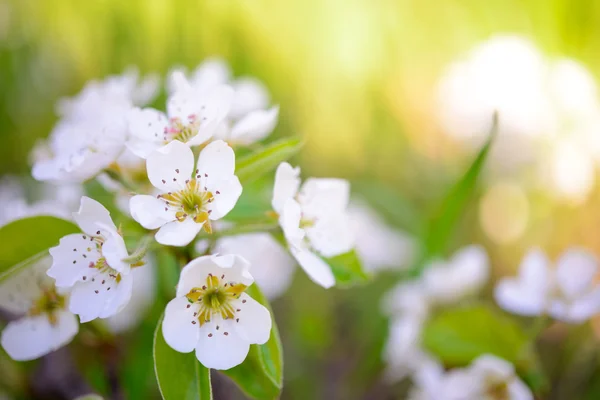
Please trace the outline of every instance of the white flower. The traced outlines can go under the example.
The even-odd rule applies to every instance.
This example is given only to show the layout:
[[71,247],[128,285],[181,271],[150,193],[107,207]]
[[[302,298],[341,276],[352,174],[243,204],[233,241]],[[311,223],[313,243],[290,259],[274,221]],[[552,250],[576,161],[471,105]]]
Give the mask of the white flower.
[[150,255],[144,259],[145,263],[142,267],[132,269],[133,280],[132,293],[130,301],[121,311],[105,320],[106,323],[112,332],[119,333],[131,330],[138,325],[147,313],[152,304],[156,295],[156,268],[154,258]]
[[267,298],[272,299],[278,297],[284,293],[290,285],[295,268],[295,262],[280,244],[270,235],[266,233],[251,233],[221,238],[217,241],[212,252],[224,254],[239,254],[251,263],[250,272],[257,283]]
[[84,233],[67,235],[60,240],[59,245],[50,249],[53,262],[47,274],[55,280],[58,288],[72,288],[69,306],[70,311],[80,316],[81,322],[87,322],[97,318],[106,318],[119,312],[128,302],[131,296],[133,280],[130,265],[122,259],[129,257],[124,241],[110,217],[109,212],[99,203],[87,197],[82,197],[80,209],[72,217]]
[[159,229],[155,236],[156,240],[162,244],[176,246],[185,246],[193,240],[203,227],[209,234],[212,230],[210,221],[222,218],[234,207],[243,189],[238,178],[234,175],[235,163],[235,153],[225,142],[219,140],[211,143],[200,152],[197,164],[194,168],[194,156],[192,150],[186,145],[178,141],[174,141],[152,153],[147,160],[147,171],[149,179],[153,186],[163,193],[157,196],[137,195],[130,199],[130,211],[133,218],[147,229]]
[[10,277],[0,285],[0,307],[13,314],[19,318],[8,324],[2,332],[1,341],[2,346],[11,358],[18,361],[23,361],[35,359],[47,354],[69,343],[78,332],[79,326],[76,317],[67,310],[68,295],[55,287],[54,282],[45,274],[51,262],[48,256]]
[[504,360],[492,355],[484,354],[473,361],[471,365],[466,368],[459,368],[444,372],[443,367],[437,363],[430,363],[424,366],[415,376],[415,385],[409,396],[409,400],[494,400],[498,399],[515,400],[533,400],[533,396],[530,390],[517,376],[513,365]]
[[383,358],[387,365],[385,373],[386,379],[391,382],[398,381],[417,372],[425,365],[434,359],[421,347],[421,339],[423,320],[417,316],[407,315],[392,320],[388,337],[383,353]]
[[299,167],[293,168],[287,163],[281,163],[276,172],[272,204],[273,208],[279,215],[279,221],[292,254],[312,280],[327,289],[335,284],[335,278],[329,266],[320,256],[331,257],[345,253],[351,250],[354,245],[354,238],[349,217],[346,210],[349,199],[349,185],[346,180],[329,178],[309,178],[300,189]]
[[383,303],[383,310],[386,315],[399,315],[401,316],[408,315],[424,320],[428,317],[432,304],[422,280],[418,279],[410,281],[405,281],[401,282],[397,285],[384,296]]
[[540,250],[536,249],[529,252],[522,262],[518,278],[505,278],[498,283],[495,290],[495,298],[499,305],[506,310],[520,315],[533,316],[546,313],[557,319],[567,322],[576,323],[583,322],[600,311],[600,285],[594,280],[599,271],[597,259],[590,253],[582,249],[573,248],[565,252],[557,261],[555,270],[550,267],[550,262]]
[[489,276],[489,261],[485,250],[479,246],[468,246],[455,253],[453,257],[447,262],[438,260],[434,262],[424,270],[422,278],[425,290],[432,301],[441,304],[455,302],[460,299],[473,294],[480,290],[487,281]]
[[82,118],[60,121],[52,132],[47,145],[47,154],[35,160],[32,171],[33,178],[43,181],[74,183],[79,183],[94,177],[116,160],[124,148],[126,129],[125,112],[129,109],[121,107],[110,112],[102,107],[109,107],[103,103],[97,106],[101,110],[98,115],[88,118]]
[[197,359],[207,368],[220,369],[229,369],[243,362],[247,355],[251,344],[265,344],[269,338],[271,327],[271,316],[268,310],[243,291],[254,282],[248,271],[249,263],[238,255],[213,255],[198,258],[192,261],[183,268],[177,288],[176,297],[167,305],[161,331],[167,344],[177,351],[187,353],[195,350]]
[[33,177],[37,180],[59,182],[82,182],[94,177],[116,160],[124,148],[127,134],[127,115],[137,101],[147,102],[155,90],[156,84],[152,78],[142,83],[141,87],[137,87],[137,72],[131,72],[121,76],[111,77],[102,82],[91,82],[73,99],[64,100],[59,103],[58,112],[62,118],[52,132],[44,148],[38,147],[34,153]]
[[126,146],[139,157],[146,158],[155,150],[172,141],[177,140],[190,146],[199,145],[211,139],[224,120],[231,106],[233,91],[229,86],[224,85],[216,86],[203,96],[199,95],[193,88],[184,82],[178,90],[169,97],[167,104],[167,114],[151,108],[142,109],[136,108],[129,113],[128,120],[130,136]]
[[279,110],[278,106],[269,107],[269,95],[263,84],[254,78],[246,77],[233,80],[228,65],[222,59],[209,59],[200,65],[187,81],[179,69],[171,73],[169,81],[171,91],[175,92],[183,87],[189,86],[193,88],[196,93],[206,94],[219,85],[228,84],[234,89],[232,104],[225,120],[216,133],[216,138],[225,140],[231,144],[242,145],[248,145],[263,139],[272,132],[277,122]]
[[155,97],[158,92],[159,86],[159,79],[157,75],[149,75],[140,81],[138,71],[134,68],[129,68],[123,74],[109,76],[101,81],[90,81],[76,96],[59,100],[57,107],[57,112],[60,116],[70,118],[87,118],[101,110],[95,109],[98,104],[110,105],[122,105],[127,106],[134,105],[143,105],[149,103]]
[[413,239],[406,234],[398,230],[389,227],[377,213],[362,202],[352,201],[348,210],[357,234],[356,249],[367,270],[372,271],[395,267],[400,268],[408,267],[412,261],[415,251],[415,243]]

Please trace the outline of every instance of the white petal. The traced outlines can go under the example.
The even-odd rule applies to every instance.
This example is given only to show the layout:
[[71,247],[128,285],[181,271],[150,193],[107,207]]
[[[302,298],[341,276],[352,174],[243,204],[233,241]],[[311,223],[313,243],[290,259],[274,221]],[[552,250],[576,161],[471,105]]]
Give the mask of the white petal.
[[230,140],[237,144],[248,145],[261,140],[268,136],[272,132],[276,125],[278,119],[279,107],[275,106],[268,110],[257,110],[249,113],[232,126],[230,136]]
[[312,226],[305,228],[306,234],[310,241],[311,246],[321,254],[326,257],[331,257],[345,253],[349,251],[354,247],[355,237],[350,223],[349,216],[345,213],[338,212],[327,217],[316,220]]
[[102,247],[102,254],[106,259],[109,266],[119,272],[124,273],[128,273],[130,269],[130,265],[122,260],[128,257],[127,249],[123,238],[115,231],[110,233],[107,237]]
[[235,326],[240,336],[244,338],[248,343],[255,344],[265,344],[269,339],[272,325],[270,312],[262,305],[245,293],[242,293],[240,297],[232,303],[233,307],[239,310],[236,314],[236,322]]
[[545,254],[539,249],[533,249],[527,253],[520,266],[519,274],[518,278],[529,290],[540,294],[538,295],[546,296],[547,292],[551,289],[552,281],[551,272],[549,268],[550,263]]
[[228,113],[230,108],[233,96],[233,91],[229,86],[223,85],[211,90],[208,96],[200,103],[200,107],[196,115],[200,122],[200,126],[197,135],[191,138],[188,142],[191,145],[198,145],[203,143],[212,137],[217,132]]
[[547,299],[544,293],[533,291],[515,279],[506,278],[499,281],[495,288],[494,294],[496,302],[503,309],[516,314],[527,316],[532,316],[541,315],[545,310]]
[[56,285],[60,287],[68,287],[72,286],[77,282],[86,279],[90,279],[97,274],[97,269],[89,266],[96,263],[100,256],[96,243],[91,236],[80,234],[71,234],[61,238],[58,246],[48,249],[53,261],[52,265],[46,274],[56,280]]
[[569,299],[575,299],[587,290],[592,282],[594,277],[598,271],[598,262],[594,255],[589,252],[582,249],[569,249],[557,260],[556,278],[556,282],[564,295]]
[[252,276],[256,281],[267,298],[272,299],[277,297],[284,293],[290,285],[295,269],[295,262],[289,254],[271,235],[264,233],[252,233],[227,237],[218,240],[214,249],[215,252],[226,254],[237,254],[243,257],[250,262],[250,272]]
[[133,287],[133,277],[131,273],[122,275],[120,282],[115,284],[111,289],[111,295],[107,300],[102,311],[99,316],[99,318],[107,318],[115,315],[125,308],[131,299]]
[[235,97],[230,114],[230,117],[234,119],[239,119],[253,111],[265,109],[269,103],[269,95],[264,85],[254,78],[240,78],[233,83],[232,86],[235,92]]
[[217,220],[223,217],[233,209],[242,193],[242,186],[237,176],[233,176],[227,180],[222,180],[215,183],[211,190],[214,196],[214,201],[211,203],[209,208],[211,212],[209,216],[211,220]]
[[167,113],[170,118],[178,118],[183,121],[187,121],[188,117],[192,115],[197,115],[201,107],[200,96],[190,88],[189,89],[179,89],[170,96],[167,101]]
[[490,354],[484,354],[473,361],[472,365],[469,367],[471,371],[477,374],[482,378],[487,378],[492,377],[500,381],[508,381],[514,376],[515,372],[514,366],[510,363],[500,358]]
[[159,229],[155,236],[158,243],[171,246],[185,246],[191,242],[196,237],[203,225],[203,223],[196,223],[190,217],[181,222],[177,221],[168,222]]
[[147,195],[136,195],[131,198],[129,202],[129,207],[132,218],[139,223],[146,229],[156,229],[168,222],[175,220],[175,216],[173,212],[170,208],[167,208],[165,202],[153,196]]
[[335,279],[330,267],[319,257],[315,254],[307,250],[301,250],[291,247],[290,250],[292,254],[296,259],[301,267],[307,274],[311,280],[325,288],[329,288],[335,285]]
[[158,142],[142,140],[135,138],[130,138],[126,144],[127,149],[137,156],[143,159],[147,159],[150,154],[161,147],[162,147],[162,143]]
[[192,173],[194,169],[194,156],[192,150],[186,145],[176,140],[153,152],[147,159],[147,171],[149,179],[153,186],[164,191],[176,191],[182,188],[186,180],[190,179]]
[[200,153],[198,160],[197,169],[202,178],[203,184],[210,190],[214,185],[218,185],[219,181],[225,181],[230,179],[234,176],[235,164],[235,155],[233,150],[228,144],[221,140],[217,140],[206,146]]
[[348,181],[342,179],[330,178],[310,178],[305,181],[298,195],[298,201],[302,208],[304,218],[311,219],[317,219],[321,217],[326,217],[344,210],[348,207],[350,189]]
[[184,296],[190,292],[192,288],[204,285],[209,274],[220,277],[225,274],[224,280],[236,283],[241,283],[247,286],[251,285],[254,281],[249,272],[250,263],[241,256],[230,254],[226,255],[215,255],[199,257],[191,261],[182,269],[177,287],[177,296]]
[[[184,353],[188,353],[195,349],[199,339],[199,325],[197,317],[193,315],[198,309],[197,305],[190,304],[186,297],[177,297],[169,302],[166,308],[164,319],[162,325],[162,333],[166,343],[176,351]],[[193,320],[197,324],[192,324]]]
[[168,126],[168,120],[165,114],[157,110],[150,108],[141,109],[139,108],[133,108],[128,115],[128,125],[130,134],[134,137],[145,141],[156,142],[161,142],[165,135],[165,130]]
[[63,346],[72,340],[78,330],[78,324],[74,315],[65,311],[60,311],[56,313],[57,320],[56,325],[52,325],[48,319],[48,315],[44,314],[32,317],[26,317],[9,323],[3,331],[1,339],[2,346],[12,359],[19,361],[25,361],[35,359],[47,354]]
[[300,228],[301,214],[300,206],[293,198],[289,198],[280,213],[279,222],[280,226],[281,226],[286,239],[292,247],[300,248],[304,247],[303,240],[305,236],[305,232],[304,229]]
[[222,320],[219,315],[215,315],[210,323],[204,324],[200,329],[200,335],[196,349],[196,357],[205,367],[215,369],[222,370],[229,369],[242,363],[245,359],[249,351],[250,344],[240,335],[236,329],[234,319]]
[[69,306],[69,310],[73,313],[79,315],[82,323],[88,322],[97,318],[105,318],[118,312],[130,298],[131,292],[131,278],[122,274],[121,282],[117,283],[115,277],[112,277],[107,273],[100,273],[90,280],[78,283],[74,286],[70,297]]
[[534,396],[528,386],[516,377],[508,384],[507,390],[508,388],[508,396],[510,400],[534,400]]
[[275,211],[281,214],[287,200],[296,197],[300,183],[300,167],[293,168],[290,164],[283,162],[278,167],[276,171],[273,193],[272,206]]
[[51,263],[50,257],[44,257],[30,266],[21,270],[16,273],[11,275],[0,284],[0,307],[8,311],[17,315],[21,315],[27,313],[33,305],[34,302],[43,294],[43,290],[55,285],[53,281],[46,273]]
[[219,58],[212,58],[204,61],[201,65],[197,67],[193,73],[191,80],[195,89],[201,93],[217,85],[226,84],[230,78],[231,72],[226,62]]
[[72,214],[75,221],[82,230],[89,235],[98,236],[97,231],[100,229],[98,223],[102,224],[116,231],[117,229],[113,222],[107,209],[100,203],[88,197],[84,196],[81,199],[80,207],[78,212]]

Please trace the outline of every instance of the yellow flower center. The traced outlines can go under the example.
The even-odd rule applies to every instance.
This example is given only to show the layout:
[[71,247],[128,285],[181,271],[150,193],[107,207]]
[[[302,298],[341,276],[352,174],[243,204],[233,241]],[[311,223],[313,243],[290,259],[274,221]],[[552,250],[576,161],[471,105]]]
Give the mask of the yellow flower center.
[[223,319],[234,319],[237,311],[232,304],[232,300],[239,298],[245,290],[247,286],[243,284],[225,281],[225,274],[220,277],[209,274],[206,279],[206,285],[193,288],[186,296],[190,304],[195,304],[199,306],[198,311],[194,314],[201,326],[205,323],[210,321],[213,315],[220,314]]
[[181,190],[157,196],[164,200],[167,206],[176,209],[176,219],[181,222],[188,218],[192,218],[197,223],[204,223],[203,228],[208,233],[212,232],[211,224],[208,217],[211,211],[208,207],[210,203],[214,200],[213,194],[205,188],[201,187],[198,179],[191,179],[185,181],[185,187]]
[[47,314],[49,320],[52,325],[56,324],[57,320],[57,311],[64,309],[66,304],[66,298],[58,293],[54,285],[51,287],[42,289],[43,293],[34,303],[27,314],[33,316],[39,316],[37,315]]

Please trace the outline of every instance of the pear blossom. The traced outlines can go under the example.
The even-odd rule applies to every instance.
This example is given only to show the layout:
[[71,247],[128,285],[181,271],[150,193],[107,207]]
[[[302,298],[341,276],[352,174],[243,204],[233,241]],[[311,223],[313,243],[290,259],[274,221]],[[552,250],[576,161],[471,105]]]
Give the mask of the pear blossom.
[[263,139],[272,132],[277,122],[279,110],[278,106],[269,107],[269,95],[264,85],[256,79],[251,77],[243,77],[232,80],[230,68],[223,59],[214,58],[204,61],[186,80],[181,69],[177,69],[170,74],[169,84],[171,92],[175,92],[184,87],[192,87],[196,93],[205,93],[209,92],[219,85],[230,85],[234,92],[231,107],[225,119],[215,134],[215,138],[224,140],[233,145],[249,145]]
[[130,264],[123,260],[129,257],[124,241],[113,222],[108,211],[98,202],[87,197],[82,197],[79,211],[73,214],[73,218],[83,233],[71,234],[62,238],[57,246],[49,250],[53,263],[47,274],[54,279],[57,287],[72,289],[68,308],[73,314],[78,314],[82,323],[98,318],[107,318],[119,312],[129,301],[132,291],[133,280]]
[[346,180],[330,178],[309,178],[300,189],[299,167],[293,168],[289,163],[281,163],[276,172],[272,204],[273,208],[279,215],[279,221],[289,246],[290,251],[300,265],[314,282],[326,288],[332,287],[335,283],[334,276],[329,266],[321,257],[333,257],[350,251],[354,245],[354,237],[351,227],[351,222],[346,210],[348,205],[349,197],[349,184]]
[[515,400],[534,400],[533,395],[530,390],[518,377],[512,364],[491,354],[483,354],[476,359],[467,368],[458,368],[445,372],[439,363],[433,362],[426,365],[415,376],[414,381],[415,385],[408,396],[409,400],[494,400],[498,399]]
[[551,267],[550,262],[541,250],[533,249],[525,257],[520,267],[519,275],[515,278],[505,278],[499,281],[495,289],[495,298],[498,304],[507,311],[520,315],[531,316],[547,314],[561,321],[572,323],[580,323],[600,312],[600,284],[594,280],[599,271],[598,262],[595,256],[585,250],[577,248],[570,248],[557,260],[555,269]]
[[[233,91],[228,85],[220,85],[213,88],[203,96],[196,92],[193,87],[182,81],[177,91],[170,96],[167,102],[167,114],[151,108],[140,109],[136,108],[131,110],[128,116],[128,122],[130,137],[126,146],[139,157],[146,158],[155,150],[175,140],[185,143],[190,146],[199,145],[211,139],[225,118],[231,106]],[[181,81],[186,79],[180,76]]]
[[196,357],[206,368],[221,369],[229,369],[243,362],[247,355],[251,344],[265,344],[269,338],[272,323],[270,312],[263,306],[244,292],[254,281],[249,272],[250,264],[243,258],[237,255],[212,255],[197,258],[186,265],[182,270],[176,293],[176,298],[170,301],[166,308],[162,328],[162,334],[167,344],[178,352],[187,353],[195,350]]
[[114,162],[124,149],[127,135],[127,116],[135,103],[144,103],[152,98],[156,91],[156,78],[150,78],[137,85],[137,72],[133,71],[120,76],[110,77],[101,82],[91,82],[74,98],[60,101],[57,110],[61,118],[51,133],[46,143],[38,146],[34,152],[34,162],[32,173],[34,178],[41,181],[64,182],[82,182],[94,177]]
[[32,360],[45,355],[69,343],[78,332],[79,326],[77,319],[67,308],[69,294],[63,290],[57,288],[52,280],[46,275],[50,262],[50,257],[45,257],[26,267],[10,277],[0,285],[0,307],[15,315],[17,319],[8,323],[2,332],[0,341],[2,346],[11,358],[18,361]]
[[435,260],[431,262],[429,266],[425,268],[422,279],[425,289],[432,300],[440,304],[456,302],[458,300],[479,291],[487,281],[489,277],[489,260],[485,251],[482,247],[473,245],[474,246],[468,246],[456,252],[451,259],[447,261]]
[[237,254],[249,261],[251,265],[250,272],[266,297],[272,299],[280,296],[286,291],[291,283],[293,274],[295,270],[295,263],[293,259],[277,241],[270,235],[266,233],[251,233],[225,237],[217,240],[212,252],[224,254]]
[[357,236],[356,249],[366,269],[372,271],[386,269],[394,267],[400,268],[404,268],[409,266],[414,256],[416,248],[416,243],[410,236],[403,232],[392,228],[386,224],[381,217],[364,202],[356,200],[350,202],[348,211],[356,232],[361,233]]
[[235,163],[235,153],[224,141],[215,141],[206,146],[200,153],[197,164],[195,166],[193,151],[177,139],[152,153],[147,160],[147,172],[150,183],[162,193],[156,196],[146,195],[136,195],[130,199],[130,211],[133,218],[144,227],[148,229],[158,229],[155,238],[161,244],[175,246],[184,246],[190,243],[203,228],[207,232],[212,232],[211,221],[217,220],[225,216],[235,205],[243,189],[238,178],[234,175]]

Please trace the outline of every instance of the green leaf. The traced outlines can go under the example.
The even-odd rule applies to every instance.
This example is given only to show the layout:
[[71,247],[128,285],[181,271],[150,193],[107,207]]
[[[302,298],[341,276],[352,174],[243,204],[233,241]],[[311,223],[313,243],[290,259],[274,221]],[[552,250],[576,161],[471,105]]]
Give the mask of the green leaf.
[[437,211],[431,219],[429,226],[424,239],[425,249],[429,256],[434,255],[438,255],[445,250],[449,239],[454,231],[473,193],[476,186],[477,180],[481,172],[493,141],[497,131],[498,123],[497,116],[494,115],[493,125],[487,141],[463,177],[455,185],[450,191],[442,203],[441,207]]
[[245,394],[254,399],[266,400],[279,398],[283,384],[283,367],[282,348],[278,330],[275,322],[273,313],[268,302],[256,284],[252,284],[246,291],[250,296],[270,310],[273,323],[270,338],[264,345],[251,345],[248,356],[243,363],[231,369],[222,372],[234,381]]
[[299,151],[303,144],[301,138],[290,138],[277,141],[259,150],[237,160],[236,165],[236,174],[243,186],[275,169],[280,163],[287,160]]
[[330,258],[324,258],[324,260],[330,267],[334,275],[338,287],[347,287],[367,282],[369,280],[369,276],[363,269],[362,264],[355,250],[350,250],[352,251]]
[[448,310],[433,317],[425,325],[422,337],[424,347],[439,358],[448,366],[463,366],[469,364],[474,358],[487,353],[495,355],[513,363],[521,362],[525,359],[530,358],[527,335],[514,320],[492,310],[484,305],[476,305],[467,307]]
[[188,354],[180,353],[172,349],[165,341],[162,334],[162,322],[163,318],[161,317],[157,324],[154,336],[154,360],[155,372],[160,392],[164,400],[205,400],[212,399],[212,391],[210,374],[210,370],[203,366],[196,358],[193,352]]
[[69,234],[75,233],[80,231],[76,225],[68,221],[59,218],[48,216],[37,216],[22,219],[12,222],[0,228],[0,262],[0,281],[4,280],[13,273],[29,264],[47,254],[48,249],[58,244],[60,238]]

